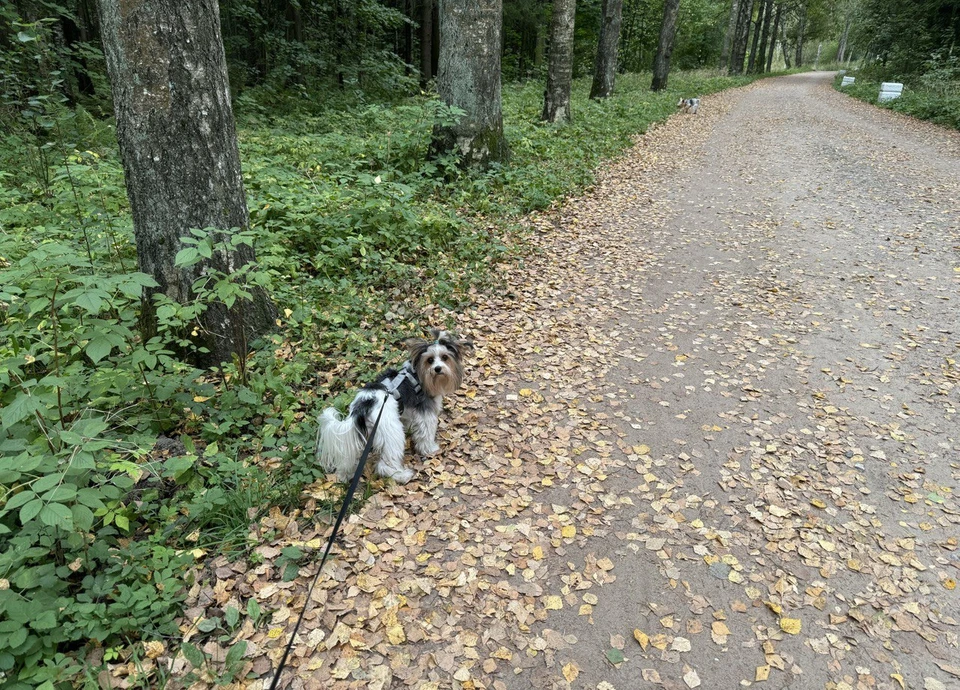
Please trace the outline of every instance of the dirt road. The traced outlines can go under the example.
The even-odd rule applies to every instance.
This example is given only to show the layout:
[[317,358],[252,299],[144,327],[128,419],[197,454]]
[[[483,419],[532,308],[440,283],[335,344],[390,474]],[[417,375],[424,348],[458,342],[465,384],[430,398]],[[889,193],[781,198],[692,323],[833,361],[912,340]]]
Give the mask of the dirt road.
[[[645,194],[655,200],[656,226],[647,224],[642,194],[634,209],[604,223],[607,236],[622,238],[624,258],[613,265],[604,258],[593,269],[605,276],[602,299],[614,303],[618,362],[607,373],[630,445],[649,447],[634,468],[629,461],[607,481],[634,500],[609,526],[617,581],[602,587],[586,627],[575,606],[549,625],[579,639],[569,656],[582,670],[574,686],[655,687],[705,687],[890,688],[960,687],[958,567],[960,444],[956,412],[960,372],[960,151],[958,136],[877,110],[831,91],[827,74],[804,74],[705,101],[703,121],[671,122],[693,133],[665,133],[683,159]],[[629,195],[629,175],[616,180]]]
[[[348,526],[340,557],[321,578],[316,604],[295,649],[293,687],[340,688],[740,688],[960,688],[960,592],[955,588],[960,569],[960,429],[960,136],[846,98],[823,73],[792,76],[705,98],[697,116],[678,116],[638,140],[638,146],[606,172],[591,193],[533,221],[538,250],[506,278],[510,289],[459,317],[463,330],[479,340],[470,380],[442,426],[444,453],[421,464],[420,480],[380,492]],[[265,676],[303,599],[307,577],[290,584],[266,577],[280,547],[318,536],[287,531],[235,592],[274,612],[269,627],[249,636],[254,671]]]

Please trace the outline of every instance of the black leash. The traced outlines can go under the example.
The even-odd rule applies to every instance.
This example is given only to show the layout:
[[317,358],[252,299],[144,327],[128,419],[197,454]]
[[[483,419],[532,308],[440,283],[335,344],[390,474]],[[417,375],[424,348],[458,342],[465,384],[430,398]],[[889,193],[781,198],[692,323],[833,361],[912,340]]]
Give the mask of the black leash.
[[344,501],[327,542],[326,548],[315,577],[308,591],[305,603],[296,623],[292,634],[281,659],[275,675],[268,690],[276,690],[280,677],[288,658],[289,653],[292,648],[296,635],[309,606],[314,588],[319,579],[322,569],[331,549],[343,520],[351,504],[353,496],[363,473],[366,461],[372,448],[372,444],[387,399],[385,397],[368,437],[353,477],[348,488]]

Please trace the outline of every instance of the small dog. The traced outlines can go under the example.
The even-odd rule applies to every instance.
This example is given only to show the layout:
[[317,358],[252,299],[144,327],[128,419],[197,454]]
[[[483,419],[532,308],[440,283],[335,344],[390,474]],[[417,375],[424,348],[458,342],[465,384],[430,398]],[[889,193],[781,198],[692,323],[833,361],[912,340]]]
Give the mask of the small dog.
[[404,465],[405,429],[411,433],[416,452],[428,457],[441,450],[435,441],[443,395],[452,393],[461,385],[463,378],[463,354],[474,345],[446,331],[431,328],[433,340],[411,339],[406,342],[410,357],[399,371],[391,369],[381,374],[374,383],[364,386],[350,405],[348,415],[344,418],[332,407],[320,414],[316,454],[316,459],[325,470],[336,473],[338,480],[346,482],[352,477],[367,439],[367,431],[372,428],[382,406],[383,411],[371,448],[379,457],[375,472],[403,484],[414,478],[415,472]]
[[700,97],[688,98],[687,99],[681,98],[678,102],[676,107],[686,114],[697,114],[700,103]]

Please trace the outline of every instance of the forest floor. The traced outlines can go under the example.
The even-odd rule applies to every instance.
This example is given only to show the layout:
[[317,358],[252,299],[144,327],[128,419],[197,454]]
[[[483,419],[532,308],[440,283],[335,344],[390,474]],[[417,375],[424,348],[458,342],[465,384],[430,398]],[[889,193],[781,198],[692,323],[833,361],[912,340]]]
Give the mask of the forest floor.
[[[439,457],[411,461],[419,476],[405,486],[386,485],[351,518],[317,586],[281,688],[737,688],[960,688],[960,549],[960,363],[960,134],[872,107],[833,91],[829,73],[810,73],[770,80],[704,98],[699,115],[678,115],[644,135],[627,155],[607,167],[589,193],[531,219],[533,250],[520,265],[504,268],[505,289],[457,317],[462,332],[478,342],[465,388],[447,400]],[[255,597],[270,620],[256,630],[248,621],[236,636],[247,641],[247,688],[264,687],[303,605],[327,527],[300,533],[295,520],[276,512],[261,524],[260,565],[214,561],[215,581],[194,587],[188,620]],[[275,562],[291,543],[315,553],[292,582],[280,581]]]

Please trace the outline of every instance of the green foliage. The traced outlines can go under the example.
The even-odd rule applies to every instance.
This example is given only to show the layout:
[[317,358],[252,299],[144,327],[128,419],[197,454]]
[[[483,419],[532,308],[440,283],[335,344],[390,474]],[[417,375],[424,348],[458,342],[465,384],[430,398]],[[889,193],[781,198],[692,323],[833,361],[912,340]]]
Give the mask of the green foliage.
[[224,43],[229,65],[231,85],[235,93],[255,87],[259,101],[265,101],[290,95],[315,97],[319,91],[330,90],[393,97],[399,92],[411,90],[413,86],[404,64],[393,50],[391,39],[408,21],[400,10],[376,0],[324,0],[309,3],[272,0],[224,0],[219,3]]
[[874,69],[882,70],[884,76],[888,81],[892,78],[901,81],[928,71],[928,61],[932,55],[946,56],[952,53],[960,37],[960,0],[862,0],[855,32],[856,40],[864,46]]

